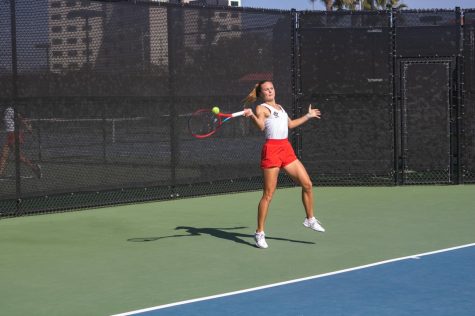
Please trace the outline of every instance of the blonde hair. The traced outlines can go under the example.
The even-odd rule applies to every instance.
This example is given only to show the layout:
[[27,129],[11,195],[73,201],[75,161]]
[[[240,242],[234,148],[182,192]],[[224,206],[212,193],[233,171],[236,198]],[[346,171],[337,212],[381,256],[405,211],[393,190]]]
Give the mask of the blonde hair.
[[253,88],[245,99],[243,99],[244,105],[249,105],[253,103],[260,97],[261,91],[261,87],[264,83],[268,82],[272,82],[269,80],[263,80],[255,84],[254,88]]

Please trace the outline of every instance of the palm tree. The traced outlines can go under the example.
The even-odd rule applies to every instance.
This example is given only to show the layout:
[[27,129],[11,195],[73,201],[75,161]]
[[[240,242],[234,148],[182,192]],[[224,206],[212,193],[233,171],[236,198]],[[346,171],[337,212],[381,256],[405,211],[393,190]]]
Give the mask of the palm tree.
[[356,8],[356,1],[354,0],[334,0],[333,7],[339,10],[344,9],[355,10]]
[[[361,4],[361,10],[389,10],[393,8],[396,9],[408,8],[405,4],[400,2],[400,0],[361,0],[357,1],[353,0],[319,0],[324,3],[327,11],[332,11],[334,7],[339,10],[344,9],[355,10],[358,2]],[[316,0],[309,0],[312,4],[313,10]]]
[[[325,6],[326,7],[326,11],[332,11],[334,2],[333,0],[320,0]],[[312,4],[314,8],[314,2],[315,4],[316,0],[309,0]]]
[[362,0],[362,5],[364,10],[385,10],[394,8],[396,9],[400,9],[408,7],[403,3],[399,3],[401,2],[398,0]]

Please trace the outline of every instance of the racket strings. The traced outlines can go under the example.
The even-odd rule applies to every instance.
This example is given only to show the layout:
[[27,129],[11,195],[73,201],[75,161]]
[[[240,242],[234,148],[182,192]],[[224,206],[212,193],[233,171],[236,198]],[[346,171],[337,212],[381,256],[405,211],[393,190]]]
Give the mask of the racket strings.
[[206,112],[198,112],[193,114],[190,118],[189,123],[189,127],[191,134],[196,135],[206,135],[214,131],[221,125],[221,121],[219,117],[210,112]]

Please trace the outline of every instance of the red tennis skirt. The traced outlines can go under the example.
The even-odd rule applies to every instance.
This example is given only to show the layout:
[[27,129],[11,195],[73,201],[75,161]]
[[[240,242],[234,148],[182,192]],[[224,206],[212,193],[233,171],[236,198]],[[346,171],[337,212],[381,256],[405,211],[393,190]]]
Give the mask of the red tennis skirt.
[[294,151],[288,139],[267,139],[263,146],[261,154],[261,161],[260,166],[264,169],[278,167],[284,167],[297,159]]

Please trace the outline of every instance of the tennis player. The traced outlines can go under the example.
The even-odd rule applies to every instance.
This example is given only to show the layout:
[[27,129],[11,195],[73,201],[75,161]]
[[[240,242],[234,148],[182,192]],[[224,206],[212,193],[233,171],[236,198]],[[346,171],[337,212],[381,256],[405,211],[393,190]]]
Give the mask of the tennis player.
[[[14,152],[15,144],[15,132],[14,111],[13,107],[11,105],[5,109],[4,114],[4,122],[5,130],[7,134],[7,138],[5,144],[3,145],[0,160],[0,177],[2,177],[8,161],[10,151]],[[42,175],[40,165],[32,163],[24,154],[20,152],[20,161],[30,167],[34,174],[40,179]],[[32,132],[32,127],[28,120],[18,114],[19,119],[22,127],[24,127],[27,131]],[[19,133],[19,137],[20,145],[24,143],[24,135],[22,130],[20,128]]]
[[255,238],[256,246],[260,248],[268,248],[265,238],[264,226],[271,200],[276,189],[279,172],[282,169],[298,184],[302,187],[302,201],[305,209],[306,215],[303,225],[316,231],[323,232],[325,231],[321,224],[314,216],[312,182],[303,164],[298,160],[288,139],[288,130],[299,126],[314,118],[320,119],[321,114],[318,109],[312,109],[310,104],[307,114],[294,120],[290,119],[282,106],[276,103],[275,98],[275,90],[272,81],[262,81],[257,83],[245,100],[246,105],[253,104],[258,98],[264,102],[257,106],[255,115],[250,108],[245,109],[245,116],[250,117],[258,129],[265,132],[266,137],[266,141],[262,149],[260,166],[262,167],[264,183],[263,194],[258,206],[258,211],[257,228],[255,234]]

